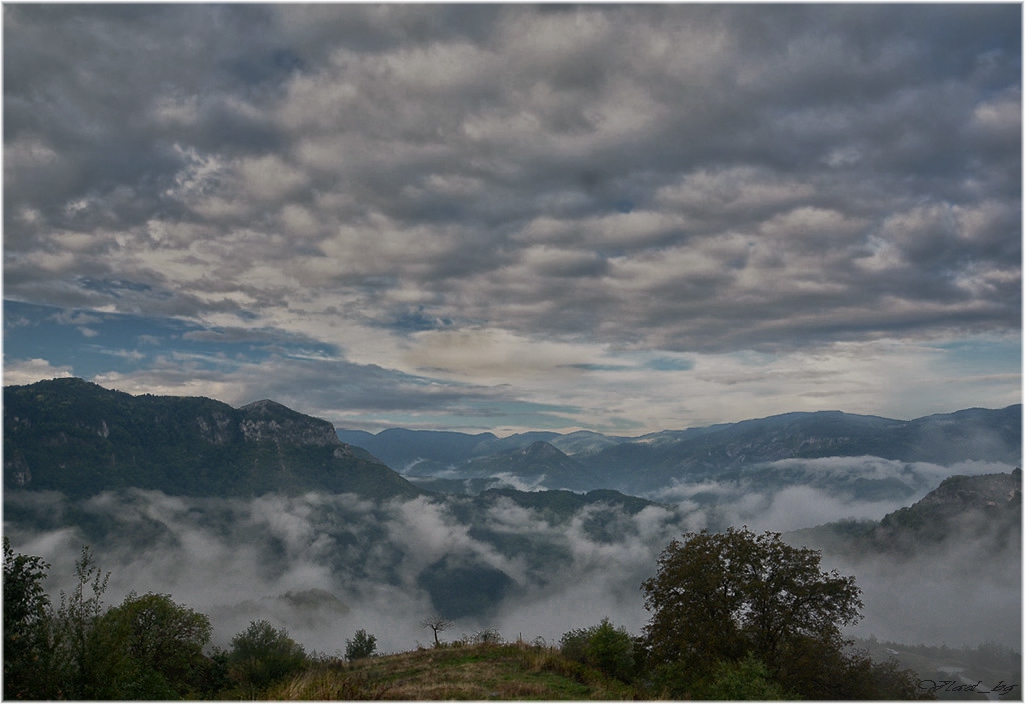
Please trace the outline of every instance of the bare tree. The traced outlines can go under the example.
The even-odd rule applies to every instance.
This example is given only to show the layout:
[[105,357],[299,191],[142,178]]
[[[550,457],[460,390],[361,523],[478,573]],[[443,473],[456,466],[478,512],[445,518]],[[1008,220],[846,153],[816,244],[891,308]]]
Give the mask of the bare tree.
[[440,642],[438,634],[446,630],[453,625],[453,622],[439,615],[434,615],[423,620],[421,624],[422,628],[429,628],[433,630],[435,642],[435,647],[440,647]]

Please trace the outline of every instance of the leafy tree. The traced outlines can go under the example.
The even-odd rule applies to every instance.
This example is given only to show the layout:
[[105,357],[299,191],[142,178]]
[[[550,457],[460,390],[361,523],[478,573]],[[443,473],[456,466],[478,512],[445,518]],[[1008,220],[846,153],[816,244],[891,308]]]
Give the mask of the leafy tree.
[[172,601],[170,596],[150,593],[142,596],[130,593],[122,604],[107,611],[96,624],[97,638],[104,643],[105,663],[104,694],[119,699],[167,699],[185,696],[200,689],[204,673],[209,664],[202,651],[211,637],[211,626],[207,616]]
[[50,565],[38,557],[15,553],[8,537],[4,536],[3,542],[3,694],[5,699],[37,699],[50,698],[51,693],[39,688],[48,666],[49,645],[47,631],[51,615],[51,605],[43,587]]
[[439,633],[443,632],[452,626],[453,622],[439,615],[432,615],[421,622],[421,628],[429,628],[433,630],[435,643],[435,647],[440,647]]
[[778,533],[755,534],[745,527],[715,534],[705,531],[685,535],[682,541],[673,540],[659,558],[657,575],[643,583],[645,606],[653,615],[644,631],[655,662],[667,665],[675,672],[709,672],[721,662],[737,661],[750,654],[766,666],[771,677],[786,686],[784,665],[811,652],[839,652],[844,644],[840,629],[858,619],[863,605],[854,578],[820,570],[820,552],[786,545]]
[[635,667],[633,640],[624,627],[616,628],[608,618],[603,618],[600,624],[584,629],[576,629],[563,634],[560,643],[563,654],[572,659],[600,670],[611,676],[629,682],[634,673]]
[[346,660],[354,660],[373,656],[375,654],[377,641],[376,637],[368,633],[363,629],[359,629],[355,633],[352,639],[347,639],[345,655]]
[[291,638],[285,629],[276,629],[266,620],[252,621],[247,629],[233,637],[228,657],[229,671],[233,679],[240,684],[248,695],[253,695],[275,681],[294,673],[307,664],[307,657],[303,647]]
[[52,621],[49,635],[51,651],[49,676],[56,685],[59,698],[82,699],[96,699],[105,688],[107,652],[96,628],[103,611],[102,595],[106,590],[110,572],[104,574],[96,563],[88,546],[83,546],[80,559],[76,563],[77,586],[69,593],[60,592],[60,604]]

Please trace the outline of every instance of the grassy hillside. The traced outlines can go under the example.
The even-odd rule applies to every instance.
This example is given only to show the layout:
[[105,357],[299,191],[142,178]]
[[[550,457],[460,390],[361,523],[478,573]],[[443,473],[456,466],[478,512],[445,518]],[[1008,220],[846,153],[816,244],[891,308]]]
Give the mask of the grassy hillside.
[[351,662],[333,659],[321,661],[294,678],[271,689],[265,698],[285,700],[510,700],[625,700],[651,697],[628,685],[566,658],[556,649],[542,645],[506,644],[454,645],[362,659]]

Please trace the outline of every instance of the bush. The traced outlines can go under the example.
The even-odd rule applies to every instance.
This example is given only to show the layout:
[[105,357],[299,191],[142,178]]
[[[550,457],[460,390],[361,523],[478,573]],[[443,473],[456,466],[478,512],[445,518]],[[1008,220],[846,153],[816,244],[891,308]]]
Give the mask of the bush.
[[585,629],[579,629],[567,632],[562,636],[560,643],[563,654],[569,658],[598,669],[608,675],[626,682],[631,680],[635,671],[635,665],[633,649],[633,640],[624,627],[616,628],[607,617],[598,625]]
[[771,679],[768,669],[762,662],[749,655],[738,661],[721,662],[716,667],[709,682],[697,688],[692,694],[696,699],[737,701],[768,700],[780,700],[794,697],[787,697],[782,687]]
[[369,657],[374,655],[376,651],[376,637],[368,633],[363,629],[357,630],[352,639],[346,639],[346,646],[345,657],[348,661]]
[[295,673],[307,665],[307,657],[303,647],[290,638],[285,629],[276,629],[266,620],[252,621],[250,626],[232,639],[228,659],[230,676],[241,686],[247,695],[253,695],[274,682]]
[[468,644],[475,645],[497,645],[503,642],[500,632],[495,627],[489,627],[476,632],[467,639]]

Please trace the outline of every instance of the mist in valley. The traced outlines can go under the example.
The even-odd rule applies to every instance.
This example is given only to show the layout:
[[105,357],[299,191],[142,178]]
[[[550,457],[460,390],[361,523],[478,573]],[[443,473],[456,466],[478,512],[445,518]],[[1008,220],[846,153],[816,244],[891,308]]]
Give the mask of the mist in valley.
[[[555,642],[568,630],[594,625],[605,617],[637,634],[648,620],[639,584],[655,572],[658,555],[671,539],[689,531],[746,525],[754,530],[788,531],[846,518],[877,520],[895,509],[912,504],[950,475],[1007,472],[1014,468],[991,463],[966,463],[949,467],[864,457],[776,462],[766,470],[794,481],[765,482],[765,472],[725,480],[676,485],[651,498],[660,502],[635,512],[597,504],[564,516],[524,507],[505,497],[485,504],[461,495],[376,503],[345,495],[263,496],[255,499],[187,498],[140,490],[102,494],[76,504],[53,492],[9,494],[5,497],[5,532],[18,552],[42,556],[52,565],[46,587],[53,596],[73,588],[74,563],[88,543],[102,570],[112,573],[104,602],[116,605],[129,591],[161,593],[210,616],[215,630],[213,643],[223,647],[252,620],[267,618],[309,649],[333,655],[360,627],[377,636],[380,652],[401,651],[432,643],[432,633],[419,625],[424,618],[440,611],[455,622],[441,637],[448,641],[487,627],[497,628],[504,638]],[[1021,649],[1020,546],[959,542],[909,559],[872,555],[857,560],[825,555],[823,565],[855,576],[864,593],[863,619],[850,634],[908,643],[971,645],[992,642]],[[913,492],[905,498],[857,498],[847,489],[858,479],[900,479]]]

